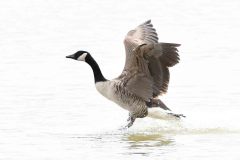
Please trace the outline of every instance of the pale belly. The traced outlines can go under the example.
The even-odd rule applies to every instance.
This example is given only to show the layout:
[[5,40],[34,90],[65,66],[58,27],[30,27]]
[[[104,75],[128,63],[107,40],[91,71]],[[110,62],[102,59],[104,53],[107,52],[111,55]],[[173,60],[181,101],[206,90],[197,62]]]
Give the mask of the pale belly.
[[115,84],[111,81],[106,81],[108,82],[98,82],[95,84],[96,88],[100,94],[101,94],[108,99],[114,102],[120,106],[121,107],[131,112],[135,112],[138,110],[146,107],[145,104],[145,102],[139,99],[137,99],[134,97],[128,96],[130,95],[125,95],[123,96],[120,91],[117,91],[116,88]]

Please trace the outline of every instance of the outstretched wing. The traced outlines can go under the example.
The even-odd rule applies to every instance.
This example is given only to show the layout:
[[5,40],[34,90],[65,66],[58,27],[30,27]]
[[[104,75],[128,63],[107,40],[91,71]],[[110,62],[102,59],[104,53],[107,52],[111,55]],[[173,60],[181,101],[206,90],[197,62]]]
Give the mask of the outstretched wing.
[[144,43],[156,43],[158,42],[158,38],[155,28],[154,30],[152,23],[151,25],[151,20],[149,20],[140,25],[136,28],[134,30],[130,30],[127,35],[125,39],[125,40],[129,40],[129,43],[131,43],[136,40],[137,41],[142,41]]
[[124,69],[122,73],[118,78],[122,80],[125,88],[131,92],[147,101],[151,98],[155,97],[162,93],[166,93],[169,81],[169,72],[168,67],[172,66],[178,62],[179,58],[176,47],[180,45],[176,44],[168,43],[158,43],[158,37],[156,31],[152,26],[150,19],[133,30],[129,31],[124,40],[125,47],[126,53],[126,59]]
[[124,40],[124,42],[126,53],[126,59],[125,66],[124,68],[128,66],[128,60],[132,54],[133,50],[138,46],[143,44],[158,43],[158,36],[155,29],[154,30],[152,23],[151,25],[151,20],[148,20],[134,29],[129,31],[126,36]]
[[149,59],[149,63],[148,67],[151,74],[154,85],[153,86],[153,97],[157,97],[157,96],[167,92],[170,76],[169,70],[168,68],[173,66],[179,62],[179,56],[177,48],[178,46],[179,48],[180,44],[168,43],[156,43],[158,44],[154,44],[153,50],[146,54],[149,56],[148,61]]

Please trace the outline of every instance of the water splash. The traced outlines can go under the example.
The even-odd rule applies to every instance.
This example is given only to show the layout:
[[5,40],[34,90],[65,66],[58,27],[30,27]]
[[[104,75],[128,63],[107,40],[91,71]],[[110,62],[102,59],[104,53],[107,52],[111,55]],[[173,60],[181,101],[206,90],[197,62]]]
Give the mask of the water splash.
[[180,119],[168,114],[167,112],[158,109],[152,110],[148,116],[152,118],[137,119],[133,126],[127,130],[123,131],[124,133],[133,134],[149,134],[153,135],[157,134],[164,135],[170,135],[197,134],[232,134],[237,133],[235,134],[240,134],[240,128],[238,125],[237,121],[234,121],[225,115],[221,115],[217,116],[217,115],[212,116],[212,112],[207,111],[209,112],[195,113],[193,112],[185,117],[187,118],[182,118]]

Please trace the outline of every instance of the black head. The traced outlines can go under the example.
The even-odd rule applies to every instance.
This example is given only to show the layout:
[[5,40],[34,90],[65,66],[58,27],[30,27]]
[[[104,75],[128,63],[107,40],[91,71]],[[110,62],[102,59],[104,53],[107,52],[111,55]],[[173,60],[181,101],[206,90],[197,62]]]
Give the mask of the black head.
[[79,51],[71,55],[67,56],[66,57],[66,58],[70,58],[81,61],[85,61],[86,57],[90,54],[86,51]]

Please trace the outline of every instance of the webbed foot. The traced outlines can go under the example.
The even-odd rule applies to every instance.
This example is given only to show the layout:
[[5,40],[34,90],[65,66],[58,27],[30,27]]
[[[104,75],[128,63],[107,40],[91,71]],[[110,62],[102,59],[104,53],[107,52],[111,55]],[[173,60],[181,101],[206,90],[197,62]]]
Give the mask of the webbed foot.
[[182,114],[169,113],[167,114],[174,116],[178,118],[184,117],[185,119],[186,116]]

